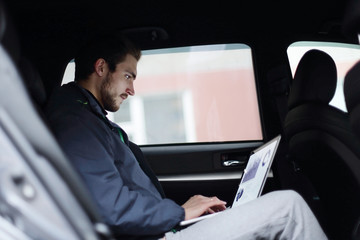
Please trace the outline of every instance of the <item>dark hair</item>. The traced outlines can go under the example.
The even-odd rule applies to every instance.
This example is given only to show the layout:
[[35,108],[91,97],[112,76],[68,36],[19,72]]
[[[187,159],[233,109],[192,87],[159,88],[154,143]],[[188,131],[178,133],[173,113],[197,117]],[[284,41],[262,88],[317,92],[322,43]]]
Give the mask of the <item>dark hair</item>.
[[109,67],[110,72],[114,72],[116,68],[116,65],[124,60],[127,54],[131,55],[137,60],[139,60],[141,56],[141,50],[126,38],[124,36],[116,35],[101,35],[93,38],[86,43],[80,50],[75,58],[75,81],[87,79],[86,78],[94,72],[94,64],[99,58],[103,58],[107,63]]

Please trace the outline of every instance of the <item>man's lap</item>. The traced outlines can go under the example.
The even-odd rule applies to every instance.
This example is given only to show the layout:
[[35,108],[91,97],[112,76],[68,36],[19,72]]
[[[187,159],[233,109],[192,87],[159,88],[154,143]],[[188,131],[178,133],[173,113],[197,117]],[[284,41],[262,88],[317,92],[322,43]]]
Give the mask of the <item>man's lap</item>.
[[[166,240],[179,239],[204,239],[208,240],[213,239],[256,239],[266,235],[266,239],[273,239],[278,238],[283,234],[288,234],[284,231],[285,225],[289,225],[289,221],[294,221],[293,225],[297,225],[296,221],[299,214],[300,219],[305,218],[310,219],[311,225],[315,220],[315,226],[317,222],[314,216],[302,216],[303,211],[305,215],[310,211],[310,215],[313,215],[308,207],[300,195],[293,191],[277,191],[269,193],[253,201],[229,210],[211,218],[204,220],[192,225],[187,228],[175,233],[170,232],[166,234]],[[295,231],[301,231],[302,225],[291,230],[293,235],[302,234]],[[319,236],[323,235],[319,232]]]

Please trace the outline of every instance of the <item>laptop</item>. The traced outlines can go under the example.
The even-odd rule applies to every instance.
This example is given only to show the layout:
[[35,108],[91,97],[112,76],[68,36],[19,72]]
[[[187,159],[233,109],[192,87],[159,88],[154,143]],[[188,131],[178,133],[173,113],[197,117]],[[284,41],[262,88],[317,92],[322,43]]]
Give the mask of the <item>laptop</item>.
[[[279,135],[253,151],[250,156],[242,177],[238,188],[233,201],[231,208],[239,206],[254,199],[258,198],[261,194],[265,184],[268,175],[282,135]],[[209,218],[222,213],[221,211],[217,213],[211,214],[200,216],[200,217],[180,222],[180,226],[185,226],[199,221],[204,219]],[[227,211],[228,209],[224,210]]]

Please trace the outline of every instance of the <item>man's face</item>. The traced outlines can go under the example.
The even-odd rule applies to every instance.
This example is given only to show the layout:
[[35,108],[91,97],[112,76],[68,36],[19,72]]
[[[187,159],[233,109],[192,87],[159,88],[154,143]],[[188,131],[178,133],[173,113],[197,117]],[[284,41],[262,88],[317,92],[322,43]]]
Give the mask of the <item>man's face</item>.
[[120,108],[120,104],[130,95],[135,95],[134,85],[134,81],[136,77],[137,71],[137,60],[133,56],[128,54],[123,62],[117,64],[114,72],[108,72],[101,86],[100,92],[101,96],[101,101],[105,109],[109,111],[114,112]]

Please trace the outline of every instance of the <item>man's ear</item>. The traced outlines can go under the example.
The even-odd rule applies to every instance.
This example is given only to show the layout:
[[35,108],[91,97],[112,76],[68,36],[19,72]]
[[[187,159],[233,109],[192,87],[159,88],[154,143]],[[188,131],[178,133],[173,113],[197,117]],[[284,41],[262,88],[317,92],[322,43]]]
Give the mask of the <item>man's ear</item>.
[[106,61],[102,58],[98,58],[100,59],[97,59],[94,65],[95,73],[99,76],[101,77],[104,76],[107,65],[106,67]]

